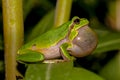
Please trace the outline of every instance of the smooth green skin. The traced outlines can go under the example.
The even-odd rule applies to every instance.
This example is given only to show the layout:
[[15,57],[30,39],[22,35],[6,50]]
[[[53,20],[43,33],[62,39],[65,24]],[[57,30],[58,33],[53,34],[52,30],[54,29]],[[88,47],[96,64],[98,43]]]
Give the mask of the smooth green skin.
[[[41,53],[39,50],[38,52],[37,49],[46,48],[49,48],[53,46],[57,45],[57,43],[64,39],[66,36],[67,35],[68,35],[69,41],[69,43],[65,43],[60,46],[62,52],[62,56],[63,54],[67,59],[68,60],[74,60],[74,57],[72,56],[70,56],[69,52],[66,50],[67,48],[73,46],[71,45],[72,40],[76,37],[78,33],[77,29],[78,29],[86,25],[88,25],[89,21],[88,20],[84,18],[80,18],[76,16],[72,18],[72,20],[67,22],[55,29],[49,31],[45,33],[37,38],[26,44],[22,46],[23,47],[19,49],[17,55],[18,53],[17,59],[18,61],[29,62],[36,62],[45,60],[44,55],[44,53]],[[79,24],[75,24],[74,21],[76,19],[80,19],[80,23]],[[34,45],[36,49],[37,48],[36,50],[34,50],[31,49],[34,48]],[[74,24],[74,25],[71,29],[71,25]]]

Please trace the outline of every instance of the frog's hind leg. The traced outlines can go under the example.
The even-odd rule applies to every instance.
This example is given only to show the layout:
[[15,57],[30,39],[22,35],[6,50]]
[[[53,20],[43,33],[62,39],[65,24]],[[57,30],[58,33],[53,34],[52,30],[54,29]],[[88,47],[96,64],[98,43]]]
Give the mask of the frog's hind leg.
[[39,62],[44,60],[44,55],[42,53],[34,51],[29,50],[25,50],[23,54],[18,54],[16,59],[18,60],[16,61],[22,62],[26,62],[28,63],[31,62],[29,63],[34,62]]

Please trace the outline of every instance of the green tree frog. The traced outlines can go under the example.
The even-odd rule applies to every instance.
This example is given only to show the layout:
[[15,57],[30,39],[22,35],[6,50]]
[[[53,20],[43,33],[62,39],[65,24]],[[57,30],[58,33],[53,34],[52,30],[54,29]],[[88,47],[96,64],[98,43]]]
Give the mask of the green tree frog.
[[18,61],[29,62],[35,62],[44,61],[55,60],[59,59],[63,61],[68,61],[73,60],[77,57],[83,57],[88,55],[96,48],[97,42],[97,38],[95,32],[94,32],[88,27],[89,21],[85,18],[80,18],[76,16],[72,18],[72,20],[65,23],[59,27],[51,30],[38,37],[35,39],[34,39],[20,48],[17,53],[17,59]]

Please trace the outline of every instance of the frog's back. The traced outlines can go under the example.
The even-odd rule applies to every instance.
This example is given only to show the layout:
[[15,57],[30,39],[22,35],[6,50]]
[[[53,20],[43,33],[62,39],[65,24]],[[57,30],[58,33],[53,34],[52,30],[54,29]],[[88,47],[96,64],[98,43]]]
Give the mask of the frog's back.
[[51,30],[38,37],[30,42],[28,42],[30,43],[23,46],[24,48],[28,48],[34,45],[35,45],[40,48],[48,48],[48,47],[56,45],[59,41],[65,38],[67,34],[69,29],[70,21],[66,23],[56,29]]

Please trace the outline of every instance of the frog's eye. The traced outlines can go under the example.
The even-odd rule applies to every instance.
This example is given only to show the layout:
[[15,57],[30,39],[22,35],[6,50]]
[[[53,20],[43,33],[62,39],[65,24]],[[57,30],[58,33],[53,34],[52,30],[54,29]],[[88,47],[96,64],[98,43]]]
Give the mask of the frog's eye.
[[75,24],[80,24],[80,19],[78,18],[77,17],[74,21]]

